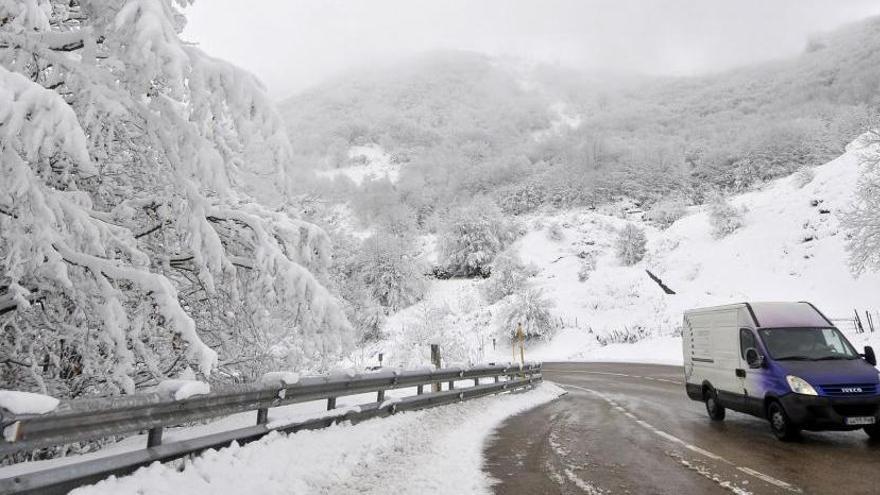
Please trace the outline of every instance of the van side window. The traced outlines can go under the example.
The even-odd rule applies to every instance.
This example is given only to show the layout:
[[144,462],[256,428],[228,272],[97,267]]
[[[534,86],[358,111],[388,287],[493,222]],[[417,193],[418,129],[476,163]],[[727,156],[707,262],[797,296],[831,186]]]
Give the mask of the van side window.
[[748,348],[753,348],[757,349],[756,339],[752,331],[746,328],[742,328],[740,332],[741,356],[745,359],[745,353]]

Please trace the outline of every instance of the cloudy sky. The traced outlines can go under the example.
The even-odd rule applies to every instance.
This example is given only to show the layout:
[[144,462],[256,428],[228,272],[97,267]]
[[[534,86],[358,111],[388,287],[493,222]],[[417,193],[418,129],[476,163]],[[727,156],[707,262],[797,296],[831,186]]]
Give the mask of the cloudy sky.
[[809,35],[872,15],[880,15],[880,0],[407,0],[199,0],[186,10],[189,22],[184,34],[187,39],[199,43],[208,53],[231,61],[259,75],[275,98],[286,97],[343,71],[363,65],[383,63],[430,49],[465,49],[587,69],[609,69],[654,74],[697,74],[801,52]]

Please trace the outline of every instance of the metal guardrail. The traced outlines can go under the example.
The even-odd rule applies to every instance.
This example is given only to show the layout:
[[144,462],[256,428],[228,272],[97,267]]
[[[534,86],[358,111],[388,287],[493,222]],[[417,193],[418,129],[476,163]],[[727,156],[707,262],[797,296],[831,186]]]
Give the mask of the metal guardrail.
[[[343,421],[356,422],[408,410],[422,409],[530,386],[542,380],[540,363],[521,366],[493,365],[462,369],[454,368],[419,371],[390,371],[342,377],[329,376],[305,377],[294,384],[272,384],[258,383],[227,386],[210,393],[176,401],[155,393],[106,398],[69,400],[61,403],[53,412],[41,415],[16,415],[0,409],[0,431],[13,431],[11,441],[0,438],[0,456],[52,446],[148,431],[147,445],[144,449],[0,479],[0,494],[23,493],[45,494],[66,493],[75,487],[96,482],[111,475],[121,476],[157,461],[164,462],[216,448],[256,440],[272,431],[290,432],[321,428]],[[162,428],[221,417],[256,410],[256,425],[181,441],[162,444]],[[268,410],[274,407],[326,399],[328,414],[314,419],[277,425],[268,423]],[[377,394],[377,401],[336,411],[336,398],[372,392]],[[416,395],[385,401],[385,390],[416,387]],[[447,389],[425,393],[424,385],[448,383]],[[455,381],[474,380],[474,386],[455,389]],[[492,383],[480,384],[482,378],[492,378]]]

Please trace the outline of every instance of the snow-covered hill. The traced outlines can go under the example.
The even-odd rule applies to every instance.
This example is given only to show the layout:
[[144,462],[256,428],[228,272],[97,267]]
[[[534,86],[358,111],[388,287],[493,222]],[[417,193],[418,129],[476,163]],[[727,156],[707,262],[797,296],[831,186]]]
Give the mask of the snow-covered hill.
[[[767,184],[764,188],[732,198],[732,205],[745,208],[744,226],[722,240],[713,237],[706,207],[691,207],[686,215],[664,231],[644,223],[636,216],[610,211],[571,211],[527,218],[528,233],[512,246],[524,261],[538,270],[530,282],[556,304],[552,311],[562,327],[551,342],[531,345],[526,358],[545,360],[563,359],[680,362],[680,340],[676,337],[684,309],[747,300],[809,300],[832,318],[852,318],[854,309],[871,311],[880,323],[880,274],[868,273],[854,279],[850,271],[840,219],[852,199],[859,176],[859,155],[865,151],[853,144],[842,157],[814,169],[813,179],[804,185],[803,177],[793,176]],[[389,319],[386,329],[388,340],[373,345],[365,354],[366,360],[382,351],[388,363],[416,361],[426,353],[428,341],[444,342],[449,348],[449,360],[509,360],[510,348],[499,339],[494,352],[491,343],[496,334],[493,318],[498,308],[481,303],[478,288],[482,281],[436,281],[426,300]],[[615,256],[613,247],[618,231],[630,221],[647,229],[648,252],[644,260],[633,266],[623,266]],[[587,281],[579,282],[578,273],[584,254],[596,256],[596,268]],[[637,343],[614,343],[613,333],[642,336]],[[645,272],[649,269],[677,294],[667,295]],[[549,236],[547,231],[549,225],[558,223],[562,236]],[[871,336],[853,336],[856,346],[871,340]],[[839,325],[847,331],[852,323],[842,320]]]

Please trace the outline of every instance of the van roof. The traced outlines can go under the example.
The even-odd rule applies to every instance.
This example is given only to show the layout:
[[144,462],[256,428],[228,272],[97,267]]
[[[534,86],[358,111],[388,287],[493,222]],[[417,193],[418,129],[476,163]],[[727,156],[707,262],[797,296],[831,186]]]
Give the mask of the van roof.
[[712,307],[698,308],[685,312],[692,313],[708,312],[731,309],[747,308],[756,326],[768,328],[803,327],[825,327],[834,325],[816,308],[810,302],[802,301],[798,302],[748,302]]

